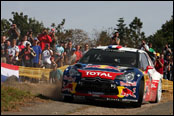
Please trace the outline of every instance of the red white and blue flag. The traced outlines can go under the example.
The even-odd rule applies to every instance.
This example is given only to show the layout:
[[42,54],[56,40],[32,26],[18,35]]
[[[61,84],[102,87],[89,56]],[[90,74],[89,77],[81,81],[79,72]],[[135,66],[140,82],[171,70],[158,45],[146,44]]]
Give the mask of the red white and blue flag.
[[17,76],[15,77],[19,78],[19,66],[12,65],[4,63],[1,63],[1,82],[4,82],[8,77],[13,76]]

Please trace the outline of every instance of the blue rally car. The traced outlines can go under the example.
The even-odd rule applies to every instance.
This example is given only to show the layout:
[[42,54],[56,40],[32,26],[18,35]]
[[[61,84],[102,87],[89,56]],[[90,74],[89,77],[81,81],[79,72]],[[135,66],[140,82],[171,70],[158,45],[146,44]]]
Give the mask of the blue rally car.
[[64,97],[64,100],[71,101],[74,96],[84,96],[87,98],[100,99],[125,102],[130,102],[133,106],[137,107],[141,107],[142,102],[148,101],[153,102],[158,102],[161,100],[162,90],[162,75],[156,71],[152,62],[148,55],[145,51],[132,48],[123,47],[118,45],[110,45],[108,46],[100,46],[96,48],[91,49],[81,58],[79,62],[73,65],[66,68],[63,75],[62,87],[61,91]]

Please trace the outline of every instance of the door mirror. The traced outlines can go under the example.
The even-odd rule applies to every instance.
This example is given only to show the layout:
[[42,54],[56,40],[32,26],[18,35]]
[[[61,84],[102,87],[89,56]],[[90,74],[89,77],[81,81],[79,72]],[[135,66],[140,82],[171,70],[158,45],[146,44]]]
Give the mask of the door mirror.
[[153,69],[153,67],[151,66],[147,66],[146,70]]
[[146,72],[147,73],[149,69],[153,69],[153,67],[151,66],[147,66],[146,69],[145,73]]

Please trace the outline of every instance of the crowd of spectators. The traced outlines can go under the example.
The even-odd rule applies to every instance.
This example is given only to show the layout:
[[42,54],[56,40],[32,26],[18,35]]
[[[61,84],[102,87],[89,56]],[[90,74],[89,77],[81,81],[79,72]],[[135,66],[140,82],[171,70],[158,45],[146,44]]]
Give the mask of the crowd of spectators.
[[1,62],[20,66],[31,67],[53,68],[54,64],[56,64],[56,67],[60,67],[66,65],[70,65],[75,63],[79,61],[79,60],[89,49],[88,43],[87,45],[86,43],[84,47],[79,45],[72,46],[72,42],[71,40],[67,41],[62,41],[59,39],[61,41],[56,40],[55,35],[55,29],[51,29],[49,33],[47,29],[43,29],[43,32],[36,37],[33,37],[33,33],[31,29],[23,36],[25,37],[20,37],[20,30],[18,29],[16,24],[12,24],[8,32],[8,38],[5,36],[1,36]]
[[160,53],[156,53],[152,46],[152,43],[149,43],[148,46],[144,40],[142,40],[142,43],[140,49],[144,50],[148,53],[154,64],[156,70],[162,75],[163,75],[163,78],[169,80],[173,80],[173,54],[171,49],[170,49],[168,44],[166,44],[162,51]]
[[[90,45],[86,44],[83,46],[78,45],[72,46],[73,45],[71,40],[67,41],[60,41],[58,42],[55,38],[55,29],[51,29],[49,33],[47,29],[43,29],[43,32],[40,34],[38,34],[38,37],[33,37],[33,33],[30,29],[22,39],[19,39],[20,35],[20,30],[18,29],[16,24],[12,24],[8,32],[8,38],[5,36],[1,36],[1,62],[20,66],[30,67],[34,67],[51,68],[55,70],[55,68],[60,67],[66,65],[71,65],[79,61],[79,59],[89,50],[89,46]],[[173,56],[172,52],[167,43],[161,53],[156,53],[152,46],[152,43],[147,44],[143,39],[141,44],[140,49],[144,50],[148,53],[152,60],[157,71],[161,74],[162,74],[164,79],[173,80]],[[118,38],[119,34],[117,31],[111,39],[111,44],[116,45],[120,45],[120,39]],[[54,75],[53,71],[51,75]],[[127,46],[126,44],[125,47]]]

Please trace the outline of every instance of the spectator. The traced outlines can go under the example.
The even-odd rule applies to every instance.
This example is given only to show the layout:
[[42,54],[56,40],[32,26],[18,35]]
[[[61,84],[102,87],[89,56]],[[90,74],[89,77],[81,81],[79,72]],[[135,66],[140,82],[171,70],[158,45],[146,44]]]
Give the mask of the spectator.
[[32,33],[33,35],[33,31],[30,29],[27,33],[27,38],[28,36],[27,41],[28,41],[32,44],[30,45],[33,45],[34,39]]
[[36,55],[33,59],[33,65],[31,66],[35,67],[39,67],[39,66],[41,63],[41,56],[42,52],[41,47],[37,45],[38,40],[36,37],[33,42],[32,50],[33,49],[35,51]]
[[152,47],[152,43],[149,43],[149,51],[147,52],[149,55],[153,62],[154,64],[155,60],[155,56],[156,52],[155,51]]
[[6,45],[5,49],[6,59],[8,57],[8,53],[9,49],[11,46],[11,44],[9,40],[6,40]]
[[164,58],[166,61],[168,54],[171,55],[172,55],[172,52],[168,45],[169,44],[166,44],[164,50],[163,48]]
[[59,67],[63,66],[64,56],[64,50],[63,45],[63,41],[61,41],[59,46],[58,44],[56,47],[56,49],[54,53],[55,62],[57,63],[58,67]]
[[161,56],[158,52],[156,55],[157,55],[157,60],[156,58],[155,62],[154,66],[155,64],[155,68],[163,77],[163,73],[164,61],[164,55],[162,53]]
[[31,43],[27,40],[27,35],[25,35],[22,40],[24,40],[19,43],[20,46],[21,42],[23,42],[23,46],[27,47],[26,46],[26,44],[30,44],[31,47]]
[[83,55],[88,52],[89,48],[89,45],[87,44],[85,44],[85,49],[84,47]]
[[51,68],[51,59],[50,59],[53,54],[53,52],[50,48],[49,44],[47,44],[46,43],[45,48],[42,53],[43,66],[46,68]]
[[68,61],[67,50],[68,50],[67,46],[68,48],[68,43],[66,41],[63,46],[64,50],[64,65],[67,65]]
[[166,60],[164,60],[164,79],[172,80],[172,74],[173,60],[171,58],[170,54],[168,54]]
[[4,62],[2,63],[6,63],[6,49],[5,51],[6,47],[6,36],[2,36],[1,39],[1,63]]
[[18,60],[19,51],[19,47],[16,45],[16,41],[18,40],[14,39],[12,41],[12,45],[8,48],[8,52],[7,59],[10,60],[11,60],[12,64],[16,65]]
[[53,65],[56,64],[57,65],[55,61],[54,57],[52,57],[50,58],[51,62],[51,68],[53,68]]
[[50,48],[50,44],[52,41],[51,37],[49,36],[47,31],[45,28],[42,33],[42,34],[39,35],[38,38],[40,42],[41,49],[44,50],[44,49],[46,45],[47,44]]
[[72,49],[72,42],[70,41],[69,40],[66,51],[66,55],[67,57],[66,58],[68,59],[65,59],[67,63],[69,60],[71,55]]
[[16,24],[12,24],[11,27],[8,32],[10,42],[12,43],[13,38],[14,39],[19,40],[20,32],[20,30],[18,29]]
[[25,48],[24,44],[24,40],[22,39],[18,46],[19,48],[19,52],[23,51],[21,50]]
[[76,53],[75,55],[76,48],[72,48],[72,52],[70,53],[70,57],[67,63],[69,65],[71,65],[75,63],[76,61]]
[[57,64],[54,64],[53,67],[53,69],[50,73],[49,79],[50,83],[55,83],[60,82],[62,81],[58,81],[62,79],[63,73],[60,69],[57,69]]
[[22,59],[22,65],[26,67],[32,67],[32,60],[34,56],[35,58],[36,54],[32,48],[31,48],[29,43],[27,43],[26,46],[26,48],[22,50],[20,56]]
[[149,47],[146,43],[145,40],[142,40],[141,48],[140,49],[145,51],[148,52],[149,52]]
[[56,42],[55,35],[55,30],[56,29],[52,28],[49,34],[49,36],[50,36],[52,40],[51,45],[50,43],[51,48],[53,48],[53,44]]
[[113,37],[112,38],[112,43],[111,41],[112,45],[120,45],[120,39],[117,37],[119,37],[119,33],[117,32],[115,32]]
[[80,50],[80,45],[76,45],[76,52],[75,50],[76,58],[76,62],[78,62],[82,56],[82,52]]

